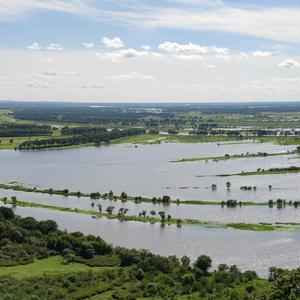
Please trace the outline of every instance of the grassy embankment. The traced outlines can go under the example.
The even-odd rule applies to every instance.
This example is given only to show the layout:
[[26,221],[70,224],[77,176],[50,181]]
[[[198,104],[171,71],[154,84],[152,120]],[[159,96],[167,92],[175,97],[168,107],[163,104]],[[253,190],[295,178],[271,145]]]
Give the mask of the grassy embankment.
[[199,157],[185,158],[174,161],[170,161],[173,162],[186,162],[205,161],[220,161],[232,159],[254,158],[258,157],[262,157],[279,156],[290,155],[299,153],[300,155],[300,152],[295,150],[296,151],[291,151],[275,153],[268,153],[262,154],[264,153],[244,154],[230,155],[211,157]]
[[[38,203],[32,202],[27,202],[18,200],[17,205],[21,207],[30,207],[47,209],[51,210],[67,212],[79,214],[88,215],[99,218],[116,219],[122,221],[131,221],[147,223],[155,224],[156,223],[160,223],[164,225],[175,225],[179,226],[186,225],[195,225],[200,226],[206,228],[222,228],[224,229],[229,228],[241,230],[262,231],[300,231],[300,223],[281,223],[277,222],[273,224],[274,223],[258,223],[254,224],[242,223],[222,223],[211,221],[205,221],[193,219],[166,219],[162,222],[161,218],[155,217],[147,217],[128,215],[119,215],[99,212],[88,210],[75,209],[71,208],[56,206],[46,205]],[[1,199],[1,201],[7,204],[13,204],[12,200],[5,200]]]
[[[34,188],[14,183],[10,184],[4,184],[0,183],[0,189],[5,189],[25,192],[34,193],[38,193],[54,195],[70,196],[77,197],[83,197],[91,199],[91,193],[75,192],[67,190],[43,189]],[[182,204],[191,205],[216,205],[220,206],[222,204],[216,201],[202,200],[177,200],[171,199],[168,204],[174,204],[178,205]],[[161,203],[159,202],[154,202],[152,198],[141,197],[137,199],[133,196],[127,195],[127,199],[122,199],[121,196],[116,196],[118,200],[127,201],[131,201],[137,203]],[[265,206],[269,204],[266,202],[242,202],[242,206]],[[114,199],[104,198],[99,197],[92,200],[112,200]]]

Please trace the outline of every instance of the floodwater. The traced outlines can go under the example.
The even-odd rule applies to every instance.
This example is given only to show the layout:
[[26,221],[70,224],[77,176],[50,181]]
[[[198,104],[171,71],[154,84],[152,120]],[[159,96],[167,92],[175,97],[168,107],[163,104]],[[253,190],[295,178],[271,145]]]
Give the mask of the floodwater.
[[231,229],[202,228],[194,225],[184,226],[179,228],[174,225],[161,227],[159,224],[153,224],[134,222],[122,222],[118,220],[109,220],[104,218],[98,219],[94,219],[90,216],[38,208],[20,207],[16,207],[15,213],[22,216],[31,216],[39,220],[51,219],[56,221],[62,230],[75,231],[80,231],[86,234],[100,235],[103,239],[115,246],[122,246],[130,248],[148,249],[154,253],[165,255],[175,255],[179,257],[186,255],[193,259],[203,254],[209,255],[213,260],[215,266],[221,263],[226,263],[230,265],[235,264],[243,270],[256,270],[259,275],[267,277],[269,267],[274,266],[288,268],[294,268],[300,264],[300,234],[293,232],[263,232],[243,231]]
[[[130,195],[151,197],[156,196],[169,195],[173,198],[203,200],[212,200],[219,201],[231,199],[260,202],[281,198],[289,200],[299,200],[300,190],[299,180],[300,174],[219,177],[215,175],[238,173],[244,171],[254,171],[261,168],[285,167],[295,165],[300,166],[299,155],[293,155],[237,159],[232,159],[224,161],[205,161],[178,163],[170,162],[181,158],[220,156],[227,154],[254,153],[261,152],[274,153],[294,150],[296,146],[282,146],[269,143],[245,143],[237,144],[223,143],[219,145],[215,143],[198,143],[192,144],[165,143],[158,145],[140,145],[136,148],[132,145],[127,144],[73,149],[25,152],[6,150],[0,151],[0,182],[18,181],[27,185],[33,185],[45,188],[68,189],[73,191],[94,192],[98,191],[102,193],[112,190],[118,195],[124,190]],[[244,185],[257,187],[256,191],[243,191],[239,188]],[[224,183],[231,181],[231,188],[228,192]],[[211,184],[217,184],[217,190],[212,191]],[[271,185],[273,189],[269,190],[268,185]]]
[[[261,152],[274,153],[294,150],[296,146],[282,146],[269,143],[243,143],[239,144],[221,143],[186,144],[172,143],[165,143],[158,145],[140,145],[136,147],[127,144],[73,149],[26,152],[6,150],[0,151],[0,183],[17,182],[41,188],[67,189],[73,191],[106,193],[111,189],[116,195],[124,191],[133,196],[158,197],[165,195],[184,200],[208,200],[219,201],[233,199],[241,201],[265,202],[271,199],[300,200],[300,174],[219,177],[215,175],[254,171],[260,168],[286,167],[300,164],[299,155],[294,154],[290,155],[229,160],[216,162],[210,161],[175,163],[170,161],[193,157],[208,157]],[[253,269],[265,277],[270,266],[293,268],[300,265],[300,232],[258,232],[229,229],[207,228],[191,225],[181,227],[137,222],[122,222],[118,220],[94,219],[90,216],[30,207],[16,207],[16,213],[25,216],[32,216],[38,219],[52,219],[58,222],[60,228],[98,235],[110,243],[131,248],[144,248],[163,255],[189,256],[193,259],[202,254],[207,254],[213,258],[215,265],[222,263],[237,264],[242,270]],[[195,219],[225,223],[243,222],[247,223],[270,222],[300,222],[300,208],[287,207],[281,209],[262,206],[250,206],[231,208],[217,206],[178,205],[174,204],[168,205],[101,200],[22,192],[0,189],[0,198],[15,196],[20,200],[50,205],[98,211],[97,204],[102,204],[104,212],[109,205],[115,206],[114,214],[122,207],[129,209],[128,214],[137,215],[145,209],[148,215],[152,209],[157,213],[163,210],[173,218],[188,219]],[[256,191],[242,191],[240,186],[257,186]],[[230,191],[226,187],[226,181],[231,181]],[[216,191],[211,190],[212,184],[218,185]],[[96,206],[91,206],[92,201]]]
[[162,204],[142,203],[135,204],[131,201],[123,202],[120,200],[115,201],[111,200],[92,200],[86,197],[80,197],[43,194],[0,189],[0,198],[16,196],[18,200],[22,201],[40,203],[38,204],[49,205],[77,209],[99,211],[98,206],[100,204],[104,213],[108,206],[114,206],[114,214],[117,214],[120,208],[128,208],[127,214],[138,216],[144,209],[149,217],[151,210],[156,211],[156,216],[161,210],[175,219],[194,219],[206,221],[211,221],[223,223],[256,223],[263,222],[267,223],[282,222],[300,222],[300,207],[296,208],[288,206],[282,208],[263,206],[247,206],[231,208],[225,207],[221,207],[221,205],[200,205],[172,204],[166,205]]

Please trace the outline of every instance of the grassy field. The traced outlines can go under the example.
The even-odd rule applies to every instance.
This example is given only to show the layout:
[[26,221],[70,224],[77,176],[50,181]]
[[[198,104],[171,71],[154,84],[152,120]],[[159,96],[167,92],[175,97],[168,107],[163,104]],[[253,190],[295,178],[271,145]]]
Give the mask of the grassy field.
[[93,267],[93,268],[83,264],[77,263],[62,264],[62,258],[58,256],[53,256],[46,259],[37,260],[32,263],[26,265],[22,265],[7,267],[0,267],[0,276],[12,276],[18,279],[22,279],[24,278],[40,276],[47,272],[47,275],[62,273],[66,273],[85,271],[93,269],[94,270],[103,270],[104,268]]
[[0,124],[3,123],[15,122],[15,120],[10,114],[9,116],[9,111],[7,110],[0,109]]

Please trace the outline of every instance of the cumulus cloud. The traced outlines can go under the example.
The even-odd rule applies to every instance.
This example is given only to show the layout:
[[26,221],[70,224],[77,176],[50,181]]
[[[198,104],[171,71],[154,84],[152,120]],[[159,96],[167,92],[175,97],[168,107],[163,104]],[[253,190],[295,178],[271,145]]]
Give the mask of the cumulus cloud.
[[44,49],[48,50],[57,51],[62,51],[63,49],[63,47],[59,44],[55,43],[51,43]]
[[92,43],[85,42],[84,41],[83,46],[88,49],[94,48],[94,43]]
[[184,54],[180,54],[178,55],[174,55],[172,56],[178,59],[189,61],[195,61],[204,60],[206,59],[202,56],[198,54],[192,54],[188,55]]
[[124,47],[124,44],[122,40],[118,37],[111,38],[105,37],[102,38],[102,42],[107,48],[111,48],[118,49]]
[[37,50],[37,51],[41,50],[41,49],[40,45],[36,42],[32,43],[32,44],[27,46],[28,49],[31,50]]
[[300,67],[300,63],[295,60],[291,59],[287,59],[278,64],[279,67],[287,68]]
[[140,47],[144,50],[149,51],[151,50],[151,47],[148,45],[143,45]]
[[269,57],[273,55],[273,53],[268,51],[256,51],[252,53],[254,55],[252,56],[261,57]]
[[155,80],[155,78],[151,75],[139,74],[141,73],[135,72],[131,72],[126,74],[121,74],[108,77],[108,80],[127,80],[136,79],[151,80]]
[[159,44],[158,48],[163,51],[170,53],[203,53],[207,53],[208,50],[207,47],[205,47],[195,44],[191,43],[185,44],[178,44],[180,43],[166,41],[166,42]]
[[166,41],[158,45],[158,48],[163,51],[172,54],[176,58],[184,60],[196,61],[197,60],[203,60],[206,58],[202,55],[214,55],[218,58],[223,59],[229,59],[229,49],[220,47],[214,46],[209,47],[196,44],[190,42],[186,44],[182,44],[175,42]]

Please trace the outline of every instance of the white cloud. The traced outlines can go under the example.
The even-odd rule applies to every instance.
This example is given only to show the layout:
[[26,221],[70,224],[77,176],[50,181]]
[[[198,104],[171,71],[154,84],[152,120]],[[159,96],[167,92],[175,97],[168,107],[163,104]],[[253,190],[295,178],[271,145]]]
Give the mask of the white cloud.
[[208,50],[207,47],[205,47],[195,44],[191,43],[185,44],[178,44],[180,43],[166,41],[166,42],[159,44],[158,48],[163,51],[170,53],[195,53],[193,54],[200,53],[207,53]]
[[[156,1],[119,1],[111,0],[107,1],[61,0],[0,0],[0,21],[4,22],[14,20],[39,11],[49,11],[60,12],[82,16],[103,22],[133,26],[153,28],[166,28],[196,30],[214,30],[222,32],[230,32],[278,41],[284,41],[294,43],[300,43],[300,37],[299,33],[300,23],[300,7],[297,5],[288,5],[284,6],[284,1],[279,5],[263,5],[258,2],[254,5],[244,5],[239,2],[237,6],[234,0],[230,3],[220,0],[160,0],[158,5]],[[118,5],[111,6],[111,1]]]
[[216,57],[216,58],[225,60],[229,60],[230,58],[230,56],[228,55],[217,54]]
[[32,44],[27,46],[28,49],[31,50],[37,50],[37,51],[41,50],[41,49],[40,45],[36,42],[32,43]]
[[268,51],[256,51],[252,53],[254,55],[252,56],[261,57],[269,57],[273,55],[273,53]]
[[143,45],[140,47],[144,50],[149,51],[151,50],[151,47],[148,45]]
[[249,56],[248,54],[244,52],[240,52],[240,57],[243,58],[247,58],[248,60]]
[[63,49],[63,48],[60,44],[54,43],[49,44],[45,49],[47,50],[56,51],[62,51]]
[[85,42],[84,41],[83,46],[88,49],[94,48],[94,43],[92,43]]
[[291,59],[287,59],[278,64],[279,67],[290,68],[296,67],[300,67],[300,63],[295,60]]
[[130,59],[135,58],[152,55],[150,53],[146,51],[140,51],[130,48],[131,49],[118,50],[118,51],[102,53],[96,53],[96,55],[102,59],[106,59],[110,60],[114,62],[118,62],[124,58]]
[[221,55],[225,55],[225,56],[229,55],[229,49],[227,48],[221,48],[214,46],[212,48],[211,46],[211,51],[214,53]]
[[188,55],[184,54],[179,54],[181,55],[174,55],[172,56],[178,59],[189,61],[195,61],[204,60],[206,59],[202,56],[197,54],[192,54]]
[[66,1],[60,0],[46,0],[48,1],[40,0],[0,0],[0,21],[11,21],[24,16],[32,12],[43,11],[50,11],[66,13],[80,15],[92,16],[96,17],[97,14],[99,14],[99,10],[94,6],[88,4],[83,1],[79,0],[70,0]]
[[192,9],[189,7],[177,9],[171,9],[167,8],[163,9],[156,8],[145,14],[136,19],[132,18],[128,21],[141,24],[142,17],[144,26],[152,28],[165,28],[195,30],[214,30],[222,32],[230,32],[272,40],[281,41],[285,41],[295,43],[300,43],[300,37],[298,29],[300,26],[300,8],[298,7],[244,7],[236,7],[222,4],[211,9]]
[[155,80],[155,78],[151,75],[147,75],[141,74],[137,72],[130,72],[130,73],[115,75],[108,77],[108,80],[129,80],[136,79],[151,80]]
[[122,40],[118,37],[111,38],[105,37],[102,38],[102,42],[107,48],[111,48],[118,49],[124,47],[124,44]]

